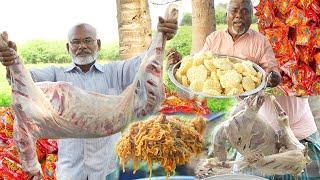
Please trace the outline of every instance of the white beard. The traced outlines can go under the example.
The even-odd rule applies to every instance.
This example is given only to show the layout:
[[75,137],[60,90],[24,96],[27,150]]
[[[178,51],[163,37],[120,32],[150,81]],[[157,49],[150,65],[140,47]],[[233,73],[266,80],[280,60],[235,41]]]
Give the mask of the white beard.
[[97,53],[94,53],[96,54],[85,56],[87,57],[82,57],[72,56],[72,60],[75,64],[80,65],[86,65],[91,63],[95,61],[97,57]]
[[244,28],[240,31],[239,32],[235,30],[234,29],[232,26],[232,33],[238,35],[239,36],[244,34],[246,29]]

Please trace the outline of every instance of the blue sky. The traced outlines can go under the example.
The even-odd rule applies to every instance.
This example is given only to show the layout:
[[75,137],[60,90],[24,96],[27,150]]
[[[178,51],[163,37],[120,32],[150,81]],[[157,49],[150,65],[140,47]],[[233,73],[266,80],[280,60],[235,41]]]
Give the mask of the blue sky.
[[[91,24],[97,28],[99,36],[105,43],[117,41],[118,40],[116,0],[56,0],[52,1],[46,0],[0,0],[1,7],[0,16],[0,31],[7,30],[11,39],[19,43],[21,43],[31,39],[62,40],[66,40],[67,33],[71,26],[78,23],[83,22]],[[163,15],[165,10],[165,6],[155,6],[150,3],[150,10],[153,28],[155,28],[157,23],[157,17]],[[191,0],[183,0],[179,3],[181,12],[180,15],[184,12],[191,12]],[[229,0],[215,0],[215,4],[223,3],[227,3]],[[151,0],[155,2],[160,0]]]

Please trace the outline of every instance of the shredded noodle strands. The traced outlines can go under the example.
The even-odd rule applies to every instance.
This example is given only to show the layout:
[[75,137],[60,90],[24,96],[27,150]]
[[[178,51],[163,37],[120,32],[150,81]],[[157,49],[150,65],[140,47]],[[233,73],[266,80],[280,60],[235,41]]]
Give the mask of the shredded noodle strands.
[[126,132],[122,136],[116,147],[117,154],[120,158],[120,163],[122,166],[124,172],[124,166],[128,161],[133,160],[134,164],[134,173],[136,172],[140,161],[145,161],[148,163],[150,178],[152,174],[152,161],[159,162],[166,172],[166,179],[170,177],[171,172],[175,173],[176,165],[180,165],[188,163],[190,157],[198,155],[202,152],[204,144],[204,133],[206,125],[206,120],[201,117],[196,118],[190,121],[184,121],[175,117],[168,118],[162,114],[158,116],[152,117],[149,120],[132,123]]

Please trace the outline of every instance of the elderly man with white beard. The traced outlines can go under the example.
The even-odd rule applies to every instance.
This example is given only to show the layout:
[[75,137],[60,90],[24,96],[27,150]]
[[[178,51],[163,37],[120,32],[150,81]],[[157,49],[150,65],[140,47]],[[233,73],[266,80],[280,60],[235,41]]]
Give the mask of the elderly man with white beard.
[[[74,26],[68,33],[68,42],[66,45],[68,51],[72,58],[72,64],[68,67],[60,67],[52,66],[40,69],[31,69],[30,72],[32,77],[35,82],[49,81],[53,82],[62,81],[70,82],[74,86],[87,90],[103,94],[113,95],[120,94],[127,86],[131,84],[133,80],[145,53],[128,60],[122,61],[115,61],[102,65],[96,63],[97,55],[101,47],[101,41],[97,37],[96,29],[88,24],[83,23]],[[117,162],[115,151],[115,146],[121,134],[118,133],[107,137],[91,139],[64,139],[58,140],[58,145],[59,149],[57,167],[57,178],[63,180],[111,180],[118,179]],[[12,65],[16,56],[16,44],[10,41],[8,44],[10,48],[4,49],[0,49],[0,56],[1,62],[4,66],[8,66]],[[168,40],[172,38],[175,34],[177,29],[177,22],[163,20],[160,16],[158,26],[158,31],[164,33]],[[153,93],[154,87],[158,85],[153,82],[149,81],[146,84],[148,92],[148,98],[152,98],[156,99],[157,94]],[[10,80],[10,74],[7,70],[7,79]],[[157,69],[157,67],[148,67],[146,68]]]

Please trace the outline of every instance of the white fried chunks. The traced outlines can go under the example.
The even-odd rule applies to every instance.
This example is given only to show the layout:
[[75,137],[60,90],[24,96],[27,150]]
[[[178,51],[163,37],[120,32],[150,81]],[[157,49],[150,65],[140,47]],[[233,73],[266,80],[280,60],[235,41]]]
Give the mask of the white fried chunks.
[[239,95],[245,92],[250,91],[258,87],[261,82],[262,74],[254,69],[253,63],[250,61],[246,61],[234,63],[230,61],[230,59],[226,57],[222,58],[216,57],[210,52],[201,52],[191,56],[187,56],[183,58],[181,64],[179,68],[175,74],[175,78],[184,86],[189,88],[194,91],[206,94],[212,96],[230,96]]

